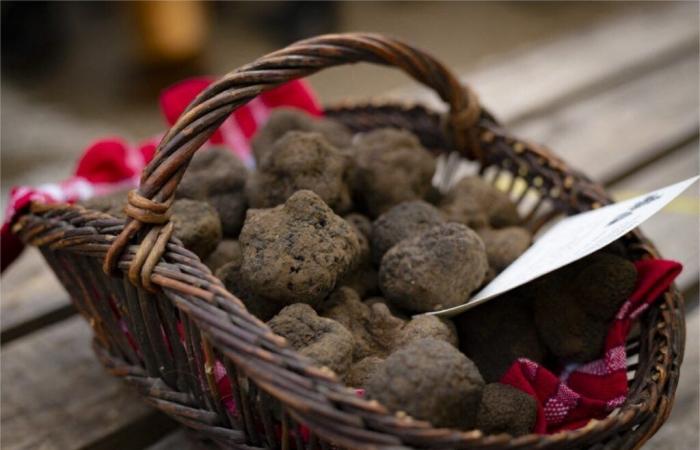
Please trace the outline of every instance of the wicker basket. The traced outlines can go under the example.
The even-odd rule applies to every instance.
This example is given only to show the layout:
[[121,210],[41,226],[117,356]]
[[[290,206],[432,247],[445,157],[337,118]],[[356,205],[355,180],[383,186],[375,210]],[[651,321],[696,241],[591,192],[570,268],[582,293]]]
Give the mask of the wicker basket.
[[[479,431],[464,432],[434,428],[428,423],[389,413],[381,404],[358,398],[352,389],[344,386],[333,374],[317,368],[286,345],[284,341],[250,313],[172,233],[168,212],[175,190],[194,153],[231,112],[255,96],[286,81],[341,64],[367,62],[395,66],[432,89],[450,106],[446,116],[421,107],[390,104],[328,108],[325,113],[356,131],[390,126],[412,130],[435,153],[455,152],[479,165],[481,174],[492,180],[508,179],[509,192],[519,204],[535,198],[524,218],[524,224],[534,230],[557,216],[586,210],[611,202],[605,191],[543,148],[510,136],[491,115],[479,107],[476,96],[430,55],[393,39],[371,34],[325,35],[305,40],[261,58],[224,76],[199,95],[164,137],[153,160],[143,171],[139,190],[130,192],[126,221],[77,206],[33,204],[14,226],[22,240],[37,246],[94,330],[94,349],[101,362],[113,374],[139,390],[145,400],[220,447],[271,448],[369,448],[392,447],[509,449],[522,448],[638,448],[661,426],[671,410],[684,348],[683,300],[675,288],[641,318],[639,331],[628,345],[630,388],[627,403],[603,420],[594,420],[582,429],[551,435],[485,436]],[[658,256],[655,248],[637,231],[623,238],[629,254],[636,259]],[[223,364],[231,380],[235,410],[226,407],[213,373]]]

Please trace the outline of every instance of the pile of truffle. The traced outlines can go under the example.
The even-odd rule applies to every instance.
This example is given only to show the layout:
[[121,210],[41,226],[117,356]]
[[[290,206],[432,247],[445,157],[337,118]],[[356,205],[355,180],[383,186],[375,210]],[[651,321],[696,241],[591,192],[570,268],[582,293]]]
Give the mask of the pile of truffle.
[[[498,381],[515,359],[525,357],[537,362],[592,360],[600,355],[608,323],[635,284],[636,272],[627,259],[609,252],[600,253],[462,315],[451,321],[418,314],[459,305],[518,257],[531,244],[531,233],[519,226],[520,216],[508,196],[476,176],[463,178],[447,192],[440,192],[431,185],[436,166],[435,157],[409,132],[397,129],[381,129],[354,135],[340,123],[311,117],[299,111],[276,110],[251,142],[258,166],[250,172],[227,150],[209,149],[196,154],[178,189],[172,208],[175,232],[187,248],[196,253],[251,312],[316,365],[330,369],[350,386],[359,388],[391,410],[432,422],[436,426],[520,435],[530,432],[537,416],[534,398]],[[86,201],[86,206],[122,216],[123,194]]]

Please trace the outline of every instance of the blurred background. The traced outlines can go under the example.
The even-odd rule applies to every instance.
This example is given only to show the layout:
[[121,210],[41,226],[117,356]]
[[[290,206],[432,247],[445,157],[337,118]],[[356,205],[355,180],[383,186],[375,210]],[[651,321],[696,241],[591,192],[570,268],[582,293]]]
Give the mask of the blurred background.
[[[460,73],[529,46],[556,39],[560,35],[627,12],[661,7],[653,3],[552,2],[532,3],[510,2],[258,2],[23,2],[2,1],[2,102],[1,107],[2,203],[3,211],[10,185],[31,184],[62,179],[71,171],[77,155],[94,139],[115,134],[134,141],[157,134],[164,126],[157,104],[159,90],[187,76],[224,73],[295,40],[319,33],[338,31],[375,31],[395,35],[426,49]],[[386,69],[364,66],[334,69],[312,77],[311,82],[325,103],[347,98],[367,98],[411,83],[405,76]]]

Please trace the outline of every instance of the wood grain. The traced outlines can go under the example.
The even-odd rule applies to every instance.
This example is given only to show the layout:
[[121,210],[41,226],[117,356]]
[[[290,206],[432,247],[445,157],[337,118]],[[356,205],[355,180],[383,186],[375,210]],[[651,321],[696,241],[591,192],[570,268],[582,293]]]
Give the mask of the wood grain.
[[131,442],[136,445],[150,438],[149,433],[158,432],[153,426],[165,427],[159,434],[172,428],[171,423],[142,402],[138,396],[106,373],[95,358],[90,347],[91,330],[81,317],[75,317],[33,333],[5,346],[0,357],[2,368],[1,394],[2,448],[7,450],[37,448],[45,449],[116,448],[106,443],[115,442],[115,434],[147,420],[150,428],[131,436]]

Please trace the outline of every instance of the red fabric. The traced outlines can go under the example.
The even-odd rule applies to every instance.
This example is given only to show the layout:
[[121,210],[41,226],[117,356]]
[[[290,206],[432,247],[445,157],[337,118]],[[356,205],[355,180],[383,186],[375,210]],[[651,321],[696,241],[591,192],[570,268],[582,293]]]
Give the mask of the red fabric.
[[582,365],[573,365],[565,367],[558,376],[536,363],[523,358],[515,362],[501,379],[502,383],[511,385],[534,397],[538,405],[537,421],[534,429],[534,433],[553,433],[557,431],[582,427],[592,418],[601,419],[625,401],[628,391],[626,372],[626,361],[625,342],[631,326],[638,317],[667,290],[682,269],[681,265],[675,261],[659,260],[644,260],[635,262],[638,273],[637,285],[632,295],[622,306],[610,326],[605,343],[605,351],[602,358]]
[[[96,141],[87,148],[78,161],[74,174],[65,181],[33,187],[23,186],[12,188],[0,235],[0,263],[2,272],[21,254],[24,245],[11,231],[12,223],[29,205],[32,200],[46,203],[73,202],[121,189],[136,187],[143,167],[152,159],[159,139],[155,137],[133,147],[120,138],[109,138]],[[311,89],[302,81],[292,81],[262,94],[237,110],[232,116],[228,118],[211,138],[209,144],[224,145],[250,167],[254,164],[249,144],[250,138],[267,119],[272,108],[283,106],[294,107],[304,110],[312,115],[321,115],[321,110]],[[211,78],[201,77],[182,81],[163,91],[160,100],[162,113],[171,126],[197,95],[211,83]]]

